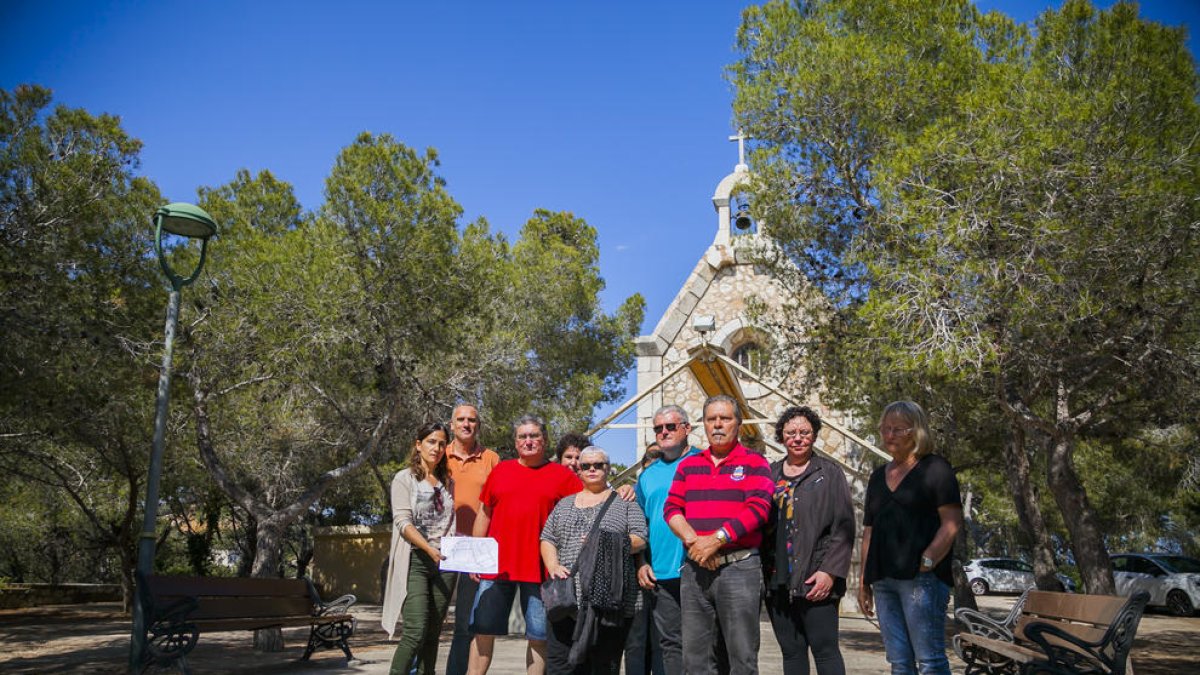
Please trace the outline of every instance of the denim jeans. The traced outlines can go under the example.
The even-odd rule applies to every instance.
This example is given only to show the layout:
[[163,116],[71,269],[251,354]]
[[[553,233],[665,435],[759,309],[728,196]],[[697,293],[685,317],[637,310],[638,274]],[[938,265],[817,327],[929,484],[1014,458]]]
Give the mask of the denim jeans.
[[476,634],[500,636],[508,634],[509,617],[514,599],[519,595],[525,623],[525,637],[530,640],[547,640],[548,624],[540,593],[540,584],[533,582],[522,582],[482,579],[479,584],[471,614],[471,630]]
[[925,572],[910,580],[887,578],[872,583],[875,607],[888,661],[894,675],[951,675],[945,648],[945,615],[951,589],[931,572]]
[[680,596],[681,605],[684,671],[690,675],[715,675],[718,671],[718,658],[714,647],[722,638],[728,653],[730,673],[734,675],[754,675],[758,673],[757,663],[760,641],[759,618],[763,588],[761,561],[757,555],[728,564],[713,571],[706,570],[688,560],[682,570]]

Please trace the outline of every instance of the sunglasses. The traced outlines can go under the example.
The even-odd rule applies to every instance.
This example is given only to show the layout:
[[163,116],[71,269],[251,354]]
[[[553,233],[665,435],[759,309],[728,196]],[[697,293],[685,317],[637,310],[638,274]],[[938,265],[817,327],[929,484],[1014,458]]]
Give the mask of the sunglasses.
[[581,463],[578,465],[581,471],[588,471],[593,469],[600,470],[604,470],[608,466],[608,462],[598,462],[594,463]]
[[656,435],[661,434],[665,431],[670,432],[674,432],[686,423],[666,423],[653,426],[653,430]]
[[443,494],[442,487],[434,487],[433,494],[433,499],[432,501],[434,509],[437,514],[441,514],[444,509]]

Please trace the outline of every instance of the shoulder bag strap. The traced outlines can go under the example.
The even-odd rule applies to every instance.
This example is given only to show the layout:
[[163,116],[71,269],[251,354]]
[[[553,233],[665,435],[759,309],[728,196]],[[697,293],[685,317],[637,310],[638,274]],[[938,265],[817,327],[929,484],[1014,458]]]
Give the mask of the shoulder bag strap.
[[[615,501],[617,494],[614,490],[607,499],[598,513],[587,536],[589,539],[599,530],[600,524],[606,512],[611,504]],[[579,561],[578,559],[570,572],[573,575],[578,567]]]

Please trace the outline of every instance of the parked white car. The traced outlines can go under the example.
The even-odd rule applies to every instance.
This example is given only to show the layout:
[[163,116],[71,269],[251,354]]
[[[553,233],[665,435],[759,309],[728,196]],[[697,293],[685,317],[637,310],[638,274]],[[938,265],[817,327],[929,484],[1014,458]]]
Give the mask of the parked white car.
[[1184,556],[1164,554],[1119,554],[1111,556],[1117,593],[1128,597],[1143,589],[1150,594],[1149,606],[1164,607],[1175,616],[1191,616],[1200,605],[1200,560]]
[[[1030,564],[1017,559],[1007,558],[982,558],[969,561],[963,568],[972,592],[976,595],[983,595],[992,592],[1000,592],[1019,593],[1036,586],[1034,571]],[[1073,593],[1076,585],[1070,578],[1060,574],[1055,574],[1065,589]]]

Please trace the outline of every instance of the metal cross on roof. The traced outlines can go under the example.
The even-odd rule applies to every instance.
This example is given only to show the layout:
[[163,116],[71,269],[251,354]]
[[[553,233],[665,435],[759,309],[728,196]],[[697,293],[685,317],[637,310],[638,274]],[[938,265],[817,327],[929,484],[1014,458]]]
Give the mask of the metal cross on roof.
[[738,134],[733,136],[729,136],[728,141],[738,141],[738,147],[739,159],[737,167],[740,168],[748,168],[745,161],[745,140],[750,137],[746,136],[743,130],[739,129]]

